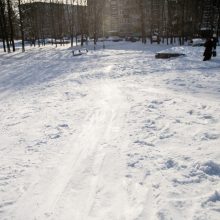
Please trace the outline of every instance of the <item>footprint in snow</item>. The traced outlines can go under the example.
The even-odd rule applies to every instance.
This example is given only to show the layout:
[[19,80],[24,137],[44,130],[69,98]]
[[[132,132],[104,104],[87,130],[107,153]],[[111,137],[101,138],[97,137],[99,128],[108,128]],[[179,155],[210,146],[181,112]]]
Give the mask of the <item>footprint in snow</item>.
[[171,132],[169,131],[171,130],[167,129],[165,130],[161,133],[159,137],[161,140],[169,138],[173,136],[175,136],[173,135],[177,133],[175,132]]
[[203,140],[214,140],[218,139],[220,135],[216,133],[207,133],[209,132],[202,134],[201,139],[201,140],[205,141]]
[[163,170],[164,169],[170,169],[178,166],[178,162],[177,164],[173,159],[168,159],[164,164]]
[[141,146],[150,146],[154,147],[155,145],[152,143],[151,143],[144,141],[137,140],[133,143],[136,144],[137,144]]
[[191,115],[193,115],[194,111],[195,110],[189,110],[187,113]]
[[26,147],[26,150],[29,152],[39,152],[39,149],[35,147],[37,146],[32,146],[30,145]]
[[157,107],[155,105],[151,104],[147,106],[149,107],[147,108],[152,109],[157,109]]
[[62,136],[58,133],[59,134],[50,134],[49,137],[51,139],[57,139],[61,137]]
[[142,168],[143,166],[142,162],[141,164],[139,160],[136,160],[138,161],[128,163],[128,167],[135,168]]
[[216,123],[217,121],[213,116],[208,114],[205,114],[201,116],[200,119],[203,120],[213,123]]
[[[197,184],[203,182],[201,181],[205,181],[209,180],[213,182],[214,181],[218,182],[219,181],[220,173],[220,165],[216,163],[213,161],[209,161],[204,163],[199,163],[193,164],[191,168],[187,170],[188,173],[183,175],[182,178],[174,178],[172,181],[175,186],[181,184],[179,185],[193,184],[191,183]],[[216,179],[214,178],[215,176],[216,178]]]
[[15,202],[14,201],[10,201],[8,202],[4,202],[0,204],[0,209],[13,205]]
[[[202,204],[203,208],[205,206],[211,206],[213,209],[213,205],[214,207],[216,203],[217,207],[219,202],[220,202],[220,192],[218,191],[216,191],[210,195]],[[215,210],[220,212],[219,206],[218,208],[219,209]]]
[[65,128],[69,128],[68,124],[59,124],[58,127]]
[[132,175],[128,174],[124,176],[127,178],[132,178]]
[[156,130],[154,129],[156,129],[156,125],[155,121],[149,119],[144,122],[145,124],[143,128],[148,128]]
[[150,102],[153,104],[159,105],[163,104],[163,101],[154,100]]
[[213,161],[209,161],[201,164],[199,163],[193,168],[191,174],[192,172],[192,174],[201,172],[201,171],[207,175],[212,176],[216,176],[220,177],[220,164],[217,163]]

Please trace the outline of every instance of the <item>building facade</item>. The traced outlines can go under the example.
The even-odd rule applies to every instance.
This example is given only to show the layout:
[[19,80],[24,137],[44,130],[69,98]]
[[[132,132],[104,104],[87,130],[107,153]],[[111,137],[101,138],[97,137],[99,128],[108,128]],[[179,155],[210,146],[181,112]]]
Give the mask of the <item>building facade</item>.
[[151,33],[158,32],[163,28],[166,14],[167,10],[167,4],[165,5],[163,0],[105,0],[104,15],[104,32],[106,36],[110,35],[129,36],[143,36],[143,31],[147,37],[153,34]]
[[123,36],[132,35],[139,35],[141,31],[141,23],[140,8],[138,2],[138,0],[106,0],[104,8],[104,14],[105,16],[103,17],[104,21],[104,32],[106,36],[115,35]]
[[143,32],[147,36],[153,36],[155,33],[163,37],[168,36],[193,36],[200,33],[202,29],[213,29],[213,27],[218,28],[219,24],[219,0],[193,0],[195,1],[187,0],[105,0],[103,21],[104,19],[103,27],[105,36],[114,35],[125,36],[132,35],[143,36]]

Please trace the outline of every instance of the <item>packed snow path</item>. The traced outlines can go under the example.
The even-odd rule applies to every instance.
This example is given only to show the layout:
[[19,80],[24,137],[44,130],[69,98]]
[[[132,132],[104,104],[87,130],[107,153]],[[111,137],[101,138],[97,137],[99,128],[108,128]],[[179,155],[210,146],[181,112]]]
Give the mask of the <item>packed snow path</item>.
[[[38,180],[33,185],[24,195],[19,202],[21,206],[25,207],[25,210],[32,210],[26,214],[23,209],[15,211],[15,216],[21,219],[31,219],[33,215],[38,219],[43,219],[45,215],[51,215],[55,218],[53,213],[55,212],[56,219],[67,219],[62,210],[65,209],[65,215],[68,215],[68,219],[88,219],[89,215],[92,211],[96,194],[101,188],[105,188],[105,192],[116,196],[111,202],[114,206],[117,201],[117,192],[120,191],[121,179],[117,180],[118,176],[121,172],[121,162],[126,160],[122,156],[121,149],[117,146],[118,132],[123,129],[125,117],[125,113],[127,109],[127,103],[116,85],[107,81],[100,84],[102,85],[94,85],[95,88],[91,88],[92,98],[88,111],[82,121],[82,125],[80,131],[68,140],[65,144],[72,148],[69,150],[49,173],[47,172]],[[110,146],[114,144],[114,141],[116,146]]]
[[26,53],[0,54],[1,71],[0,76],[0,118],[1,122],[0,157],[0,219],[33,220],[52,219],[61,220],[126,220],[207,219],[216,220],[220,219],[220,75],[220,59],[216,58],[209,62],[202,62],[202,48],[181,47],[172,49],[187,53],[186,57],[166,61],[154,59],[154,53],[167,46],[144,47],[140,44],[114,43],[105,50],[90,51],[86,56],[72,57],[71,51],[66,48],[29,49]]

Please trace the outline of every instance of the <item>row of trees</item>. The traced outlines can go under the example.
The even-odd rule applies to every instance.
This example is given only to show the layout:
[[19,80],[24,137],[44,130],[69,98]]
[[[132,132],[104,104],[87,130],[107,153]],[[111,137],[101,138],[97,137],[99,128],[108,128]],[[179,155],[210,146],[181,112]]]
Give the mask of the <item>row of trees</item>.
[[[56,46],[59,44],[64,44],[67,38],[71,40],[71,46],[73,46],[74,38],[76,38],[76,42],[81,41],[81,44],[83,44],[88,35],[88,18],[87,13],[86,0],[43,0],[39,1],[33,0],[0,0],[0,38],[3,43],[3,50],[8,52],[15,51],[15,39],[22,39],[22,50],[25,51],[25,41],[29,41],[32,46],[38,44],[39,46],[44,45],[48,41]],[[46,41],[49,37],[51,40]],[[80,35],[80,41],[78,38]]]
[[180,44],[183,44],[185,39],[200,35],[204,37],[218,31],[220,19],[219,20],[220,12],[220,1],[218,0],[157,0],[138,0],[140,6],[141,12],[141,32],[144,40],[146,35],[151,37],[155,32],[159,35],[164,38],[170,38],[172,42],[174,37],[179,37]]
[[14,24],[13,19],[15,16],[11,0],[0,0],[0,23],[1,39],[2,37],[4,51],[6,52],[6,44],[9,53],[11,50],[11,45],[14,52],[15,51],[14,34]]
[[[164,41],[169,39],[171,44],[179,37],[179,44],[184,44],[184,40],[194,37],[200,36],[204,37],[212,35],[213,33],[217,33],[220,27],[220,0],[147,0],[127,0],[121,13],[121,9],[118,9],[120,14],[118,20],[123,19],[123,16],[131,20],[132,20],[132,17],[139,16],[139,22],[134,29],[139,29],[139,33],[132,33],[140,36],[143,43],[146,43],[146,38],[151,38],[152,42],[152,36],[156,35]],[[104,0],[88,0],[90,7],[97,9],[98,15],[96,14],[96,10],[92,14],[94,17],[93,21],[94,27],[94,33],[105,36],[109,34],[105,32],[104,34],[102,28],[105,16],[103,18],[103,11],[109,15],[107,10],[106,12],[100,3],[103,4]],[[138,14],[131,14],[130,12],[126,12],[126,7],[129,9],[126,4],[131,6],[135,4],[139,7]],[[119,31],[115,33],[124,36],[128,33],[121,32],[119,27]],[[119,26],[123,25],[123,21]],[[119,4],[119,7],[124,4]]]
[[[0,39],[3,43],[3,48],[5,52],[15,51],[15,39],[22,39],[22,50],[25,51],[25,41],[29,41],[31,45],[45,45],[46,40],[55,45],[64,44],[68,37],[73,47],[74,37],[76,42],[80,41],[82,46],[89,36],[94,39],[94,44],[96,44],[98,37],[107,35],[105,28],[106,8],[106,0],[0,0]],[[181,45],[187,36],[192,36],[199,33],[202,20],[205,14],[205,10],[207,2],[217,8],[219,15],[220,1],[218,0],[156,0],[136,0],[135,2],[139,7],[138,15],[140,19],[138,24],[140,31],[140,35],[144,44],[146,41],[146,37],[152,36],[156,33],[164,38],[168,37],[172,39],[172,36],[179,36]],[[209,19],[214,19],[214,17]]]

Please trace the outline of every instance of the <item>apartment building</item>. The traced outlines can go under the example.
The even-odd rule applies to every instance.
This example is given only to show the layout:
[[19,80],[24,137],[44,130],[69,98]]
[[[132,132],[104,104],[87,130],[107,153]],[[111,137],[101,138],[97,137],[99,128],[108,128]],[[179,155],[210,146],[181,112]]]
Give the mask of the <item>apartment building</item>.
[[140,35],[141,30],[140,13],[140,8],[137,0],[106,0],[106,2],[104,8],[104,32],[106,36],[111,35],[118,35],[122,36],[133,35]]
[[165,20],[165,11],[166,9],[164,3],[166,1],[160,0],[151,0],[147,1],[135,0],[106,0],[104,10],[104,32],[106,36],[110,35],[131,36],[141,36],[144,30],[146,36],[150,36],[154,32],[159,32],[164,25],[163,20]]

